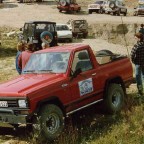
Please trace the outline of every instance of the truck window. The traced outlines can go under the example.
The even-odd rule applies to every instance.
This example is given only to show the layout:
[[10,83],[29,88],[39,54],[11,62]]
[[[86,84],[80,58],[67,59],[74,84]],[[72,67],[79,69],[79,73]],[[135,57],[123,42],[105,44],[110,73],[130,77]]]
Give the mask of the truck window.
[[29,60],[26,66],[23,71],[23,73],[50,73],[48,72],[55,73],[66,73],[67,68],[68,64],[69,57],[70,53],[66,52],[49,52],[47,53],[40,53],[32,54],[32,55]]
[[87,71],[93,68],[92,65],[89,55],[88,51],[86,50],[81,50],[83,51],[79,51],[75,53],[73,62],[72,66],[72,70],[74,71],[80,68],[81,68],[82,72]]

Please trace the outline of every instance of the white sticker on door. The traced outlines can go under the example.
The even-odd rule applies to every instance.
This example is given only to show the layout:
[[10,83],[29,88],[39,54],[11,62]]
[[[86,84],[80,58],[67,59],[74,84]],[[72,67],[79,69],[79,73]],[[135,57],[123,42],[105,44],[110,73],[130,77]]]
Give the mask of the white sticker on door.
[[91,78],[78,82],[80,92],[80,96],[82,96],[86,94],[91,93],[93,90],[93,85],[92,78]]

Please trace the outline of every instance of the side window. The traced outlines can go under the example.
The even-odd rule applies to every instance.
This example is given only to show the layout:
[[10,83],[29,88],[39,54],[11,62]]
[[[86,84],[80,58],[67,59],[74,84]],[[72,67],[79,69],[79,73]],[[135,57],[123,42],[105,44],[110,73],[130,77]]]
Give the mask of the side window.
[[29,37],[30,35],[30,37],[33,36],[34,32],[34,25],[33,24],[29,24],[27,31]]
[[87,50],[81,50],[83,51],[79,51],[75,53],[73,62],[72,69],[74,71],[80,68],[82,71],[82,72],[87,71],[93,68],[92,65],[92,63],[90,59],[89,54]]
[[26,24],[24,25],[23,34],[26,35],[27,34],[28,28],[28,24]]

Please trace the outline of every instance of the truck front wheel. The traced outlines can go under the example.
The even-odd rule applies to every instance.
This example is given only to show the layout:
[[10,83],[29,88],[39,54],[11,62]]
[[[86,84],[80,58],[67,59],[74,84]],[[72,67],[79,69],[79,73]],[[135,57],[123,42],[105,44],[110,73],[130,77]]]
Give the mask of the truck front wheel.
[[59,107],[53,104],[49,104],[44,106],[43,106],[40,112],[40,123],[41,131],[45,138],[51,140],[53,140],[59,136],[62,131],[64,127],[64,118],[63,113]]
[[123,105],[124,101],[124,92],[120,84],[110,84],[108,87],[108,89],[106,93],[105,100],[106,110],[111,114],[112,114],[116,113],[120,111]]

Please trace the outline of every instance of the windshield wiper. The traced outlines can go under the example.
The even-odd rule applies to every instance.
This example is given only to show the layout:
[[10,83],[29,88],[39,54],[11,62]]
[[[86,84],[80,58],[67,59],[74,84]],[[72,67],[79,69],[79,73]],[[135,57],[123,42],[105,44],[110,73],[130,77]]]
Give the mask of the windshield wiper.
[[34,70],[27,70],[23,71],[23,73],[34,73],[36,71]]
[[49,69],[50,70],[37,70],[40,72],[47,72],[54,73],[53,70]]

